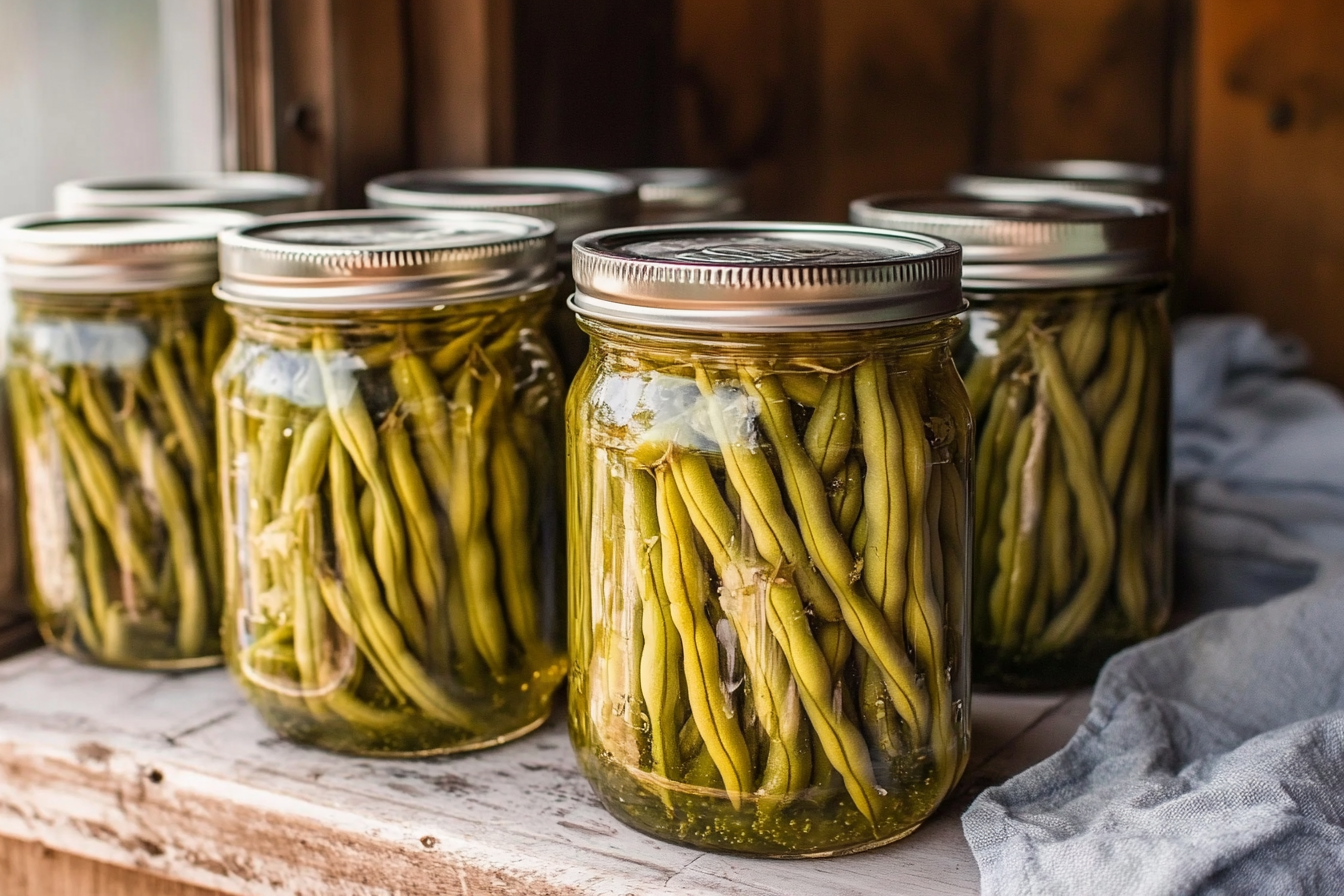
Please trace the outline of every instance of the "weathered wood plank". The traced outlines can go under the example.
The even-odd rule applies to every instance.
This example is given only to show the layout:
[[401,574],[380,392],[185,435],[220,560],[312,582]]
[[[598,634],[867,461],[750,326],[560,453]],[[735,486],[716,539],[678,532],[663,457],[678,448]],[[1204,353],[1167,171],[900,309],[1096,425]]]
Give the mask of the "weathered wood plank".
[[1242,312],[1263,316],[1272,326],[1301,334],[1314,351],[1313,373],[1344,387],[1344,161],[1344,54],[1339,51],[1344,29],[1344,5],[1335,0],[1286,0],[1273,4],[1252,0],[1202,4],[1198,18],[1193,178],[1193,295],[1197,309]]
[[[281,742],[263,726],[221,670],[186,676],[116,672],[79,665],[45,650],[0,663],[0,836],[40,843],[51,849],[231,894],[329,893],[362,896],[450,892],[604,896],[627,894],[889,894],[893,896],[950,896],[975,892],[979,879],[958,825],[962,796],[903,844],[833,862],[783,863],[706,854],[646,838],[614,821],[601,807],[575,765],[560,713],[536,735],[495,750],[423,761],[384,761],[335,756]],[[1022,730],[1037,730],[1064,697],[981,697],[975,701],[975,767],[1000,756]],[[1000,762],[995,774],[1008,774],[1052,748],[1044,739],[1009,763]]]
[[217,891],[198,888],[51,850],[37,843],[22,842],[0,837],[0,886],[5,896],[221,896]]

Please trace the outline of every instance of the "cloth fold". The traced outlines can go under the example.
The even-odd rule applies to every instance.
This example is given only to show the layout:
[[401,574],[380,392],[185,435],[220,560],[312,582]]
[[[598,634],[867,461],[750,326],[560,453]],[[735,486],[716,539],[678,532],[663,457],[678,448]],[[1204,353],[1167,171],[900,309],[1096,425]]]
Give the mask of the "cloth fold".
[[1103,670],[1087,721],[1063,750],[1003,785],[983,792],[963,816],[963,828],[980,867],[984,896],[1043,896],[1047,894],[1260,896],[1344,894],[1344,578],[1335,578],[1258,607],[1216,612],[1175,632],[1122,652]]
[[1187,319],[1176,329],[1173,407],[1173,473],[1177,490],[1178,607],[1193,611],[1230,606],[1113,657],[1100,676],[1086,722],[1063,750],[1005,784],[982,792],[963,817],[963,827],[981,871],[985,896],[1079,894],[1262,896],[1266,894],[1344,894],[1344,399],[1326,385],[1292,376],[1304,366],[1307,354],[1297,340],[1272,337],[1251,317]]

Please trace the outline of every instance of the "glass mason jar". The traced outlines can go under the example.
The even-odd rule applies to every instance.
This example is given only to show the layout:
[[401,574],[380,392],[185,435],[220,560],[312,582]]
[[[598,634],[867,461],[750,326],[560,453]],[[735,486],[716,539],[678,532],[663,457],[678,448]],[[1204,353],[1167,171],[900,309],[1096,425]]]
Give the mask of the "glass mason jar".
[[745,183],[741,176],[722,169],[685,167],[655,167],[647,168],[622,169],[619,173],[638,184],[639,211],[637,224],[645,225],[661,225],[732,220],[742,218],[746,206]]
[[1163,630],[1171,608],[1170,423],[1171,347],[1166,308],[1169,268],[1167,206],[1162,202],[1076,192],[1071,198],[1030,202],[984,201],[966,198],[893,196],[860,200],[851,207],[854,221],[931,232],[963,243],[969,326],[956,354],[977,420],[974,605],[975,681],[1000,687],[1042,689],[1090,683],[1113,652]]
[[374,755],[420,755],[480,748],[521,736],[546,720],[554,690],[565,674],[559,520],[562,503],[562,389],[551,347],[539,328],[555,291],[553,227],[538,219],[490,212],[326,212],[275,217],[222,237],[219,293],[234,317],[238,335],[216,375],[228,575],[224,636],[229,667],[267,723],[286,738],[341,752]]
[[[573,290],[570,251],[572,240],[585,233],[634,223],[640,207],[636,183],[617,173],[576,169],[531,167],[512,167],[439,169],[402,172],[373,179],[366,186],[366,198],[371,208],[483,210],[534,216],[554,222],[561,280],[557,295],[568,296]],[[567,307],[557,302],[546,327],[561,360],[565,384],[570,383],[587,353],[588,339]]]
[[216,233],[254,218],[234,211],[176,210],[80,216],[52,214],[25,216],[0,222],[0,239],[13,306],[7,378],[19,471],[30,601],[45,640],[74,657],[122,667],[176,669],[213,665],[220,660],[219,624],[223,587],[211,371],[228,343],[230,322],[209,291],[216,274]]
[[713,224],[606,231],[576,241],[574,308],[594,342],[568,399],[570,602],[570,733],[581,767],[609,812],[645,833],[701,848],[773,856],[825,856],[867,849],[906,836],[928,817],[961,775],[967,757],[969,696],[966,670],[971,412],[949,350],[961,307],[958,247],[944,240],[833,225]]
[[58,185],[55,190],[56,209],[63,213],[82,213],[116,211],[131,208],[203,207],[240,210],[259,215],[271,215],[315,210],[322,198],[323,186],[320,181],[296,175],[271,172],[242,171],[131,177],[111,177],[68,181]]

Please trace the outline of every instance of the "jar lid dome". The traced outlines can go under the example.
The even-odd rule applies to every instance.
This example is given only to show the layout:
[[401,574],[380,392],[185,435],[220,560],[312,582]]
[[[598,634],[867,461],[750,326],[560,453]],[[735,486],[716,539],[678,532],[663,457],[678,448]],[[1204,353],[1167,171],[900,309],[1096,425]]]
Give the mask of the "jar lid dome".
[[217,235],[223,230],[256,221],[256,216],[244,212],[212,209],[127,209],[81,214],[45,213],[17,216],[0,220],[0,255],[4,262],[3,273],[11,288],[60,294],[92,294],[144,292],[212,283],[217,277]]
[[886,194],[856,200],[850,204],[850,220],[861,225],[932,234],[960,243],[964,251],[963,285],[969,289],[1009,290],[1104,285],[1151,280],[1170,273],[1170,209],[1164,202],[1102,193],[1076,192],[1067,196],[1056,194],[1037,199],[993,200],[946,194]]
[[685,167],[653,167],[624,169],[618,172],[637,183],[641,218],[651,223],[683,223],[737,217],[745,207],[744,182],[740,176],[722,169]]
[[372,208],[407,208],[477,210],[532,215],[555,223],[557,244],[565,247],[582,233],[632,222],[638,202],[635,182],[619,174],[577,169],[520,167],[516,168],[462,168],[407,171],[376,178],[365,185],[366,198]]
[[574,243],[574,277],[578,289],[568,304],[581,315],[610,322],[705,332],[773,332],[858,329],[932,319],[957,313],[964,307],[959,282],[961,249],[953,242],[933,236],[827,224],[741,222],[628,228],[588,234]]
[[99,209],[174,207],[205,207],[235,209],[265,215],[306,211],[317,208],[323,189],[320,181],[287,173],[249,172],[216,172],[133,177],[114,177],[67,181],[57,186],[55,192],[56,209],[62,212],[86,212]]
[[1085,191],[1110,193],[1150,198],[1163,198],[1166,194],[1166,174],[1164,169],[1155,165],[1109,160],[1073,159],[1020,163],[989,168],[977,172],[953,174],[947,182],[950,192],[982,198],[1014,198],[1013,191],[1025,188],[1061,192]]
[[555,272],[554,226],[550,222],[526,216],[491,212],[400,210],[389,209],[322,212],[272,217],[221,235],[219,297],[233,304],[308,311],[413,308],[527,294],[551,286]]

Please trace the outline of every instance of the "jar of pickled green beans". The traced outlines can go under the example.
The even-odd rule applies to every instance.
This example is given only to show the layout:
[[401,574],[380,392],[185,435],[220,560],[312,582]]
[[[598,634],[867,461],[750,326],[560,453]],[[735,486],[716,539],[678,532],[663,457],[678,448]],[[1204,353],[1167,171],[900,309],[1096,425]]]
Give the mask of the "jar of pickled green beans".
[[951,356],[950,342],[960,325],[959,248],[947,240],[834,225],[710,224],[606,231],[576,241],[574,310],[594,341],[569,397],[570,732],[582,769],[607,808],[622,821],[657,837],[707,849],[771,856],[826,856],[867,849],[908,835],[939,805],[964,769],[968,735],[967,622],[971,420],[967,397]]
[[1166,310],[1169,270],[1167,205],[1158,201],[1077,192],[1072,197],[1010,202],[934,196],[886,196],[857,201],[851,208],[855,222],[934,233],[964,244],[968,328],[956,351],[977,421],[974,605],[975,676],[987,686],[1039,689],[1090,683],[1110,654],[1163,630],[1171,608],[1171,538],[1169,455],[1170,336]]
[[220,661],[219,621],[224,592],[211,371],[225,349],[230,333],[229,319],[209,292],[216,275],[216,233],[254,219],[236,211],[178,210],[82,215],[32,215],[0,221],[0,248],[13,303],[7,379],[18,466],[30,601],[47,642],[78,658],[124,667],[174,669],[212,665]]
[[566,667],[558,580],[561,573],[562,392],[554,354],[541,329],[555,290],[553,226],[518,215],[468,212],[374,211],[279,216],[222,237],[219,294],[229,305],[238,334],[216,375],[228,575],[224,638],[230,668],[268,724],[286,738],[336,751],[370,755],[423,755],[486,747],[520,736],[543,723]]
[[[559,270],[563,278],[557,294],[565,297],[572,292],[570,247],[574,239],[585,233],[634,223],[641,207],[636,183],[622,174],[578,169],[534,167],[494,167],[437,169],[400,172],[376,178],[366,185],[366,197],[371,208],[484,210],[535,216],[555,223]],[[588,337],[578,326],[572,313],[561,303],[557,303],[546,326],[560,358],[566,384],[571,382],[587,351]]]

